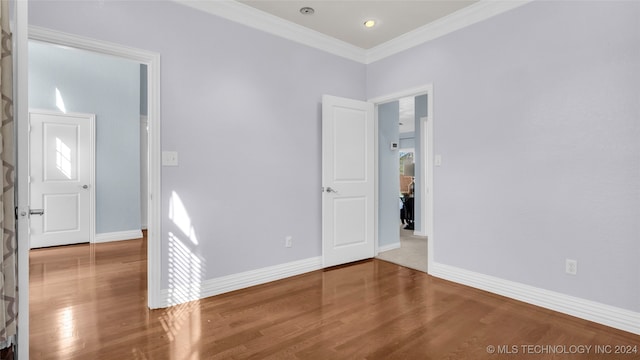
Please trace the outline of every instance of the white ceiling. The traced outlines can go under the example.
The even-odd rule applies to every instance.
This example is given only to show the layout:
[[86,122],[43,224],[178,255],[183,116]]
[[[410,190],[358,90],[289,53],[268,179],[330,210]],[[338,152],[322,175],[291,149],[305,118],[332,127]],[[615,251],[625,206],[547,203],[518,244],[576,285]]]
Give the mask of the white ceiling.
[[[415,0],[411,1],[391,0],[374,1],[360,0],[339,1],[335,0],[296,1],[282,0],[237,0],[244,4],[297,24],[311,29],[363,49],[369,49],[396,38],[406,33],[443,18],[461,9],[474,4],[478,0]],[[304,15],[299,12],[302,7],[311,7],[316,11],[311,15]],[[370,19],[376,20],[377,25],[372,28],[365,28],[364,22]]]

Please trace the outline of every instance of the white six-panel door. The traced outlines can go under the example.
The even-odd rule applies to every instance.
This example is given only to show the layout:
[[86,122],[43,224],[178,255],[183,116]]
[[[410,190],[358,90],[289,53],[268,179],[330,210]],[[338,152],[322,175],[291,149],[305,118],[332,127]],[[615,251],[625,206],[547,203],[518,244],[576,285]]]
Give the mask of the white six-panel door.
[[34,248],[86,242],[90,242],[93,235],[93,211],[94,133],[95,116],[91,114],[67,114],[43,111],[30,111],[29,116],[29,156],[30,226],[30,247]]
[[374,203],[375,176],[374,131],[374,105],[370,103],[325,95],[322,103],[323,201],[323,266],[327,267],[374,257],[375,248],[374,237],[375,218]]

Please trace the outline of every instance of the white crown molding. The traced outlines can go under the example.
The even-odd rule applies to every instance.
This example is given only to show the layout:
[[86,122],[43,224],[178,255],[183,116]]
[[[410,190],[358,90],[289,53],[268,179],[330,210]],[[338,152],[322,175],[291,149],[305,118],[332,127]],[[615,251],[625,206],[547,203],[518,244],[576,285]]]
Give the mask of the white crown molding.
[[329,36],[275,16],[244,4],[231,0],[213,1],[191,0],[172,0],[180,4],[228,19],[259,30],[296,42],[322,50],[357,62],[364,63],[366,58],[365,51],[360,48]]
[[486,275],[434,262],[429,268],[429,275],[490,292],[569,315],[640,335],[640,313],[560,293]]
[[374,62],[429,41],[490,18],[528,3],[534,0],[482,0],[472,5],[464,8],[449,15],[384,43],[368,50],[366,56],[366,64]]
[[194,0],[172,0],[178,3],[202,11],[290,40],[325,51],[332,54],[365,64],[371,63],[424,43],[528,3],[534,0],[482,0],[447,16],[375,47],[368,50],[363,49],[278,17],[233,0],[210,1]]
[[181,284],[177,287],[170,289],[163,289],[161,292],[161,307],[166,307],[221,294],[293,276],[321,269],[322,267],[322,256],[305,259],[258,269],[202,281],[199,283],[191,283]]

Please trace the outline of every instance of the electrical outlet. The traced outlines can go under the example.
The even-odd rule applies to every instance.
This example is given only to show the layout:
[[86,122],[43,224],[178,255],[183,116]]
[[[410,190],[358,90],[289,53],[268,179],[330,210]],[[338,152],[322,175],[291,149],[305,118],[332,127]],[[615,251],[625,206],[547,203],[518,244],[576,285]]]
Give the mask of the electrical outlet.
[[162,161],[162,166],[178,166],[178,153],[175,151],[162,151],[161,155]]
[[287,236],[285,239],[285,247],[289,248],[292,247],[292,236]]
[[566,258],[565,269],[566,273],[569,274],[573,275],[577,275],[577,260],[567,259]]

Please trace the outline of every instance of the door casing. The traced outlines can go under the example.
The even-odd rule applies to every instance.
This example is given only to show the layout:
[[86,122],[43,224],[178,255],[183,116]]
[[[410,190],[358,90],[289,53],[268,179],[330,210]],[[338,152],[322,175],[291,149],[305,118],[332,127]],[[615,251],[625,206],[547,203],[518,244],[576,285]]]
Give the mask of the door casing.
[[[426,231],[423,230],[419,235],[426,235],[428,239],[427,246],[427,250],[428,264],[427,273],[431,273],[431,268],[434,261],[434,178],[433,174],[434,166],[434,118],[433,113],[434,99],[433,83],[422,86],[370,99],[368,101],[374,103],[375,107],[374,113],[375,119],[375,137],[378,138],[378,129],[379,125],[378,110],[379,105],[404,98],[414,96],[427,95],[427,116],[421,120],[423,122],[420,133],[416,134],[421,145],[420,150],[427,176],[422,176],[422,180],[420,186],[422,186],[421,197],[421,207],[423,219],[423,227],[426,227]],[[380,174],[377,165],[375,170],[375,203],[376,219],[378,216],[378,204],[379,182]],[[375,231],[376,257],[379,252],[379,246],[378,229],[376,225]],[[379,151],[379,142],[375,141],[375,160],[377,164]]]

